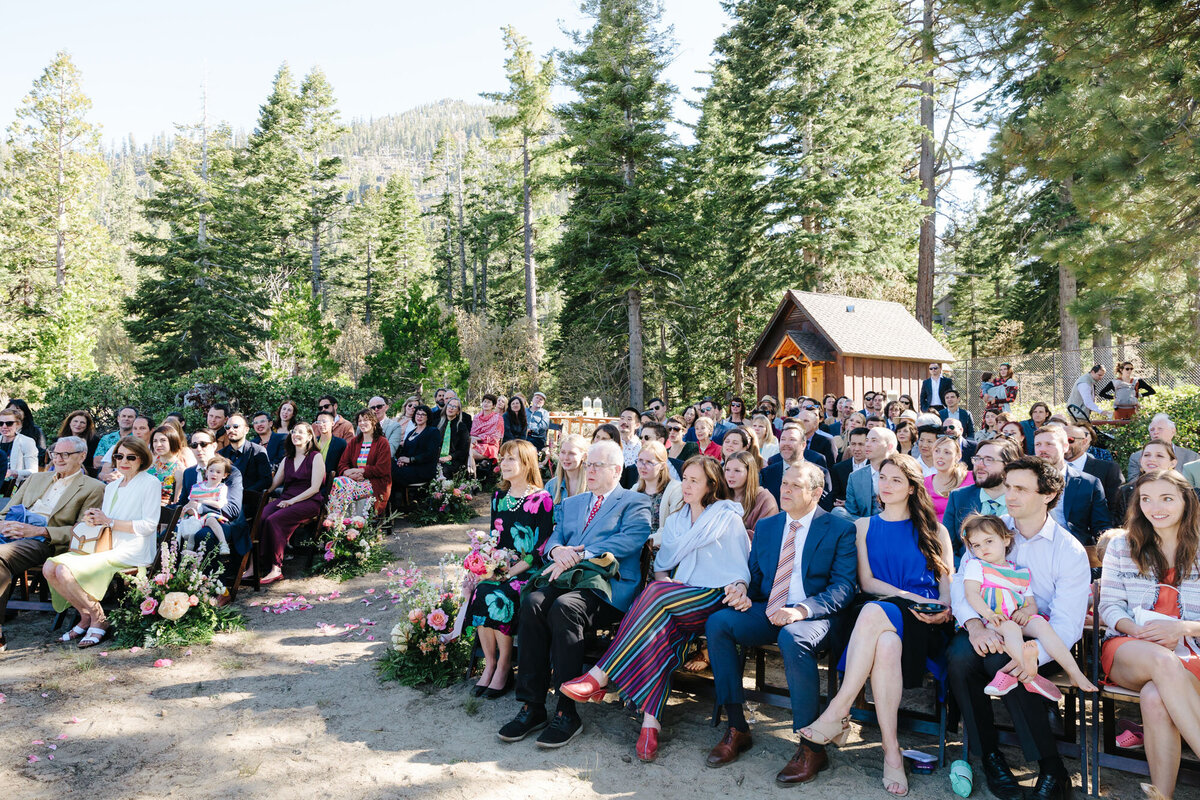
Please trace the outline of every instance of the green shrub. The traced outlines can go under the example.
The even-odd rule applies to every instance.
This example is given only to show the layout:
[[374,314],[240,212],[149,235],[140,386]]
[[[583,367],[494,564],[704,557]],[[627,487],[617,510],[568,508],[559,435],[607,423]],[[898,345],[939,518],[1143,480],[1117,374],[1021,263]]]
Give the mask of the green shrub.
[[1148,424],[1156,413],[1166,413],[1177,426],[1178,430],[1173,443],[1200,452],[1200,387],[1189,385],[1180,385],[1169,389],[1159,389],[1156,394],[1142,401],[1138,412],[1128,425],[1117,428],[1115,454],[1119,464],[1124,468],[1131,454],[1142,447],[1148,440]]

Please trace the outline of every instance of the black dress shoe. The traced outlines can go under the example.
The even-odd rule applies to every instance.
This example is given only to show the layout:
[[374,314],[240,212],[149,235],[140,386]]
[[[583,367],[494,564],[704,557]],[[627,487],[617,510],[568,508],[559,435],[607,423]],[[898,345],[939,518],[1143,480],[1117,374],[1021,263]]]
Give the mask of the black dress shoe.
[[577,716],[570,716],[562,711],[558,711],[547,727],[538,738],[536,743],[539,748],[554,749],[564,746],[582,731],[583,724],[581,719]]
[[513,681],[509,681],[501,688],[486,688],[484,695],[487,699],[497,699],[504,696],[513,688]]
[[488,690],[487,685],[476,685],[473,691],[473,695],[478,698],[483,697]]
[[1031,796],[1032,800],[1069,800],[1072,792],[1072,783],[1069,774],[1065,772],[1044,772],[1039,775]]
[[1002,753],[998,752],[983,756],[983,767],[987,785],[990,792],[999,800],[1024,800],[1024,790],[1011,771]]
[[524,704],[515,718],[500,729],[497,736],[504,742],[517,742],[522,740],[531,733],[546,727],[548,723],[545,707],[532,707],[528,704]]

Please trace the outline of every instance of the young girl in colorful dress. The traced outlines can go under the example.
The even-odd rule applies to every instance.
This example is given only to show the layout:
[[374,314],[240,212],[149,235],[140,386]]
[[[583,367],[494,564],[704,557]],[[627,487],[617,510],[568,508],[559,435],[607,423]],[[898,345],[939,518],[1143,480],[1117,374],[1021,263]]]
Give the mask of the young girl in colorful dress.
[[[1027,568],[1016,566],[1006,559],[1013,546],[1014,534],[998,516],[975,514],[963,523],[963,538],[973,556],[964,565],[964,590],[967,601],[988,626],[1003,635],[1007,654],[1032,674],[1037,675],[1039,656],[1038,642],[1064,670],[1073,684],[1088,692],[1098,691],[1097,687],[1088,680],[1072,656],[1070,650],[1054,631],[1046,617],[1039,614],[1036,602],[1031,592],[1031,571]],[[1015,689],[1019,682],[1006,672],[1000,670],[984,690],[990,696],[1002,696]],[[1043,696],[1052,701],[1061,700],[1061,692],[1047,679],[1039,675],[1024,685],[1026,690]],[[1026,636],[1032,637],[1035,641],[1026,641]]]
[[228,518],[219,512],[228,503],[228,489],[225,483],[231,474],[232,465],[230,461],[222,457],[216,457],[208,462],[205,473],[205,481],[193,485],[189,493],[188,501],[182,513],[184,517],[193,516],[198,519],[201,529],[207,527],[215,536],[219,544],[219,554],[224,555],[231,553],[221,524],[228,522]]

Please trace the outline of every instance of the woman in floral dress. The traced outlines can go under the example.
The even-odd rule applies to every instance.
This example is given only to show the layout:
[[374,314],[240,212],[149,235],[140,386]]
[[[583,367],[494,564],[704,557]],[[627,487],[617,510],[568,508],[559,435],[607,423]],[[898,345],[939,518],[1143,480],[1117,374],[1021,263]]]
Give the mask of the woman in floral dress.
[[496,579],[481,581],[474,591],[467,614],[467,623],[475,628],[487,664],[475,690],[476,696],[500,697],[508,690],[511,674],[514,636],[518,615],[521,589],[535,570],[543,565],[543,547],[553,530],[553,500],[542,487],[536,449],[527,440],[515,440],[503,443],[499,450],[501,480],[492,500],[492,528],[498,535],[498,546],[510,552],[507,569]]

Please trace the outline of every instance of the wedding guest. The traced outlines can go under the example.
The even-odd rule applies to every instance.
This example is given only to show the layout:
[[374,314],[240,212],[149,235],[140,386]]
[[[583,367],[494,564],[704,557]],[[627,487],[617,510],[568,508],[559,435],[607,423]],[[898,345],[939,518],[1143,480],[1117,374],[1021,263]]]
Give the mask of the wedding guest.
[[97,645],[109,635],[110,626],[101,602],[114,576],[124,570],[148,566],[155,558],[155,541],[160,517],[162,486],[158,479],[147,473],[153,459],[148,446],[141,439],[127,437],[118,441],[111,459],[117,476],[105,488],[101,507],[85,509],[81,521],[90,525],[108,527],[112,533],[112,549],[89,554],[66,553],[49,558],[43,567],[43,573],[51,589],[51,596],[55,611],[63,612],[70,605],[81,615],[79,625],[63,636],[63,642],[79,638],[78,647],[87,648]]
[[681,463],[685,462],[700,451],[694,441],[685,441],[682,434],[687,429],[687,425],[682,417],[674,416],[667,419],[666,426],[668,433],[668,442],[667,449],[669,458]]
[[[415,425],[413,418],[415,410],[421,401],[417,396],[413,395],[406,398],[402,406],[402,410],[399,419],[397,420],[396,445],[393,451],[393,457],[397,456],[404,440]],[[444,411],[445,395],[444,390],[439,390],[443,400],[443,405],[438,408]]]
[[302,422],[294,426],[285,447],[285,458],[277,469],[268,494],[282,488],[280,497],[269,502],[261,514],[260,558],[271,565],[268,573],[262,577],[260,584],[269,584],[282,579],[282,566],[286,545],[296,529],[319,513],[323,500],[323,488],[325,481],[325,463],[317,446],[312,426]]
[[578,434],[566,434],[559,442],[555,471],[553,476],[546,486],[547,492],[551,494],[552,500],[557,508],[563,500],[581,493],[586,490],[586,470],[584,463],[589,443],[586,438]]
[[68,436],[74,436],[80,438],[87,443],[88,449],[87,458],[84,465],[84,469],[89,476],[94,477],[99,471],[92,465],[100,439],[96,434],[94,419],[90,412],[83,410],[76,410],[68,414],[57,433],[56,440]]
[[683,653],[702,630],[709,616],[726,604],[727,591],[734,585],[744,586],[751,578],[747,562],[749,547],[740,507],[732,501],[717,461],[699,455],[685,463],[682,484],[683,508],[667,518],[661,546],[654,563],[654,580],[640,594],[623,619],[614,642],[589,673],[561,685],[560,692],[578,702],[600,701],[613,687],[621,690],[644,714],[636,749],[639,759],[647,763],[657,758],[661,715],[669,695],[672,675],[681,665]]
[[391,470],[390,445],[383,434],[382,426],[374,412],[369,409],[363,409],[354,417],[358,432],[343,451],[337,474],[333,479],[326,510],[326,519],[333,523],[342,520],[348,507],[360,500],[372,499],[375,514],[381,515],[385,513],[390,495],[392,474]]
[[23,480],[38,471],[38,452],[35,440],[19,432],[22,424],[22,412],[18,409],[9,407],[0,411],[0,450],[8,456],[8,469],[4,478]]
[[[314,446],[321,456],[324,464],[325,478],[328,484],[336,472],[346,447],[346,440],[332,434],[333,412],[323,411],[317,414],[311,426],[312,434],[314,438]],[[323,495],[329,490],[327,485],[322,492]]]
[[660,535],[669,516],[682,506],[681,481],[671,479],[666,448],[660,442],[651,441],[643,444],[636,462],[639,478],[635,490],[648,496],[651,501],[651,530]]
[[763,469],[766,465],[765,459],[761,457],[755,435],[749,428],[739,427],[728,431],[721,446],[722,452],[721,461],[726,460],[735,453],[748,452],[752,458],[757,470]]
[[1044,402],[1038,401],[1031,405],[1028,419],[1019,422],[1024,440],[1027,445],[1025,452],[1029,455],[1033,455],[1033,444],[1036,431],[1045,425],[1049,420],[1052,414],[1050,407]]
[[973,485],[974,477],[962,459],[961,446],[957,437],[949,436],[941,436],[935,444],[933,451],[933,464],[935,472],[925,477],[924,484],[931,498],[935,514],[939,522],[943,519],[950,494],[961,487]]
[[1165,799],[1173,796],[1179,769],[1181,742],[1186,742],[1193,752],[1200,752],[1200,587],[1200,505],[1190,485],[1174,470],[1144,471],[1137,481],[1125,532],[1112,538],[1105,554],[1100,583],[1098,611],[1108,631],[1101,650],[1101,664],[1109,682],[1139,693],[1146,756],[1152,783]]
[[[1177,470],[1177,461],[1173,444],[1156,439],[1149,442],[1142,448],[1139,474],[1162,470]],[[1127,525],[1127,514],[1133,503],[1133,493],[1138,479],[1133,479],[1118,487],[1112,520],[1115,525]],[[1188,471],[1186,466],[1182,474],[1188,479]],[[1196,484],[1192,483],[1194,489]]]
[[265,448],[272,477],[276,468],[283,458],[283,448],[288,437],[286,433],[274,431],[271,416],[265,411],[259,411],[254,416],[252,422],[254,433],[254,440]]
[[436,427],[441,431],[442,437],[439,459],[443,476],[454,476],[466,468],[470,455],[470,438],[472,423],[472,416],[463,411],[460,399],[456,396],[451,396],[445,399],[445,405]]
[[[728,457],[723,466],[723,476],[732,493],[731,499],[742,507],[743,521],[748,534],[752,537],[757,523],[763,519],[778,513],[779,508],[771,492],[759,484],[759,471],[752,453],[743,450]],[[731,438],[727,434],[726,443]]]
[[502,416],[496,410],[497,396],[489,393],[482,396],[480,413],[473,418],[471,433],[471,451],[470,455],[473,460],[488,459],[495,460],[498,455],[498,449],[504,434],[504,424]]
[[318,412],[328,412],[332,417],[332,435],[343,440],[351,440],[355,434],[354,429],[350,422],[340,416],[338,400],[331,395],[325,395],[318,399]]
[[699,454],[709,456],[719,461],[721,457],[721,446],[712,440],[714,425],[712,419],[702,415],[696,421],[694,426]]
[[1117,420],[1127,420],[1132,418],[1140,405],[1140,399],[1156,394],[1154,389],[1146,380],[1134,376],[1134,365],[1127,361],[1120,364],[1117,369],[1117,376],[1106,384],[1096,396],[1102,399],[1112,400],[1114,405],[1113,418]]
[[274,430],[279,433],[289,435],[293,427],[303,421],[299,415],[299,406],[296,401],[287,398],[278,408],[273,422]]
[[155,429],[151,438],[151,446],[153,457],[148,473],[160,481],[161,489],[161,504],[165,506],[179,502],[182,477],[185,466],[182,458],[183,442],[174,426],[164,424]]
[[137,409],[129,405],[118,409],[116,416],[117,430],[109,432],[102,436],[91,459],[92,469],[89,474],[99,477],[103,468],[102,460],[111,450],[120,439],[130,435],[133,424],[138,415]]
[[508,406],[503,416],[504,428],[503,441],[522,440],[528,436],[528,422],[524,397],[519,394],[514,394],[508,402]]
[[957,564],[965,549],[961,537],[962,525],[968,516],[978,513],[1000,517],[1007,513],[1004,492],[1004,467],[1022,455],[1016,443],[1003,437],[982,442],[971,460],[973,485],[965,485],[949,494],[942,520],[950,534]]
[[751,419],[749,427],[755,433],[759,446],[759,454],[765,462],[779,452],[778,441],[768,416],[761,414],[754,414]]
[[[243,415],[235,413],[229,417],[226,427],[228,444],[218,451],[218,455],[229,460],[233,466],[241,472],[245,491],[263,492],[271,482],[273,475],[266,447],[248,440],[249,430],[247,420]],[[183,452],[190,452],[186,447]]]
[[526,436],[527,440],[531,442],[539,453],[546,448],[549,428],[551,422],[549,412],[545,409],[546,395],[536,390],[530,399],[529,407],[527,411],[528,429]]
[[510,687],[512,666],[513,638],[517,631],[517,613],[521,600],[521,592],[532,574],[544,565],[542,550],[553,530],[553,500],[542,487],[536,448],[527,440],[511,440],[501,445],[499,451],[500,480],[491,502],[492,530],[498,534],[498,546],[512,554],[503,572],[490,579],[480,581],[473,592],[467,613],[470,623],[475,629],[486,664],[475,691],[475,696],[495,699],[506,693]]
[[434,478],[440,456],[442,436],[443,432],[429,424],[430,408],[420,404],[414,413],[414,426],[407,436],[402,447],[402,455],[395,460],[392,470],[392,487],[400,487],[426,483]]

